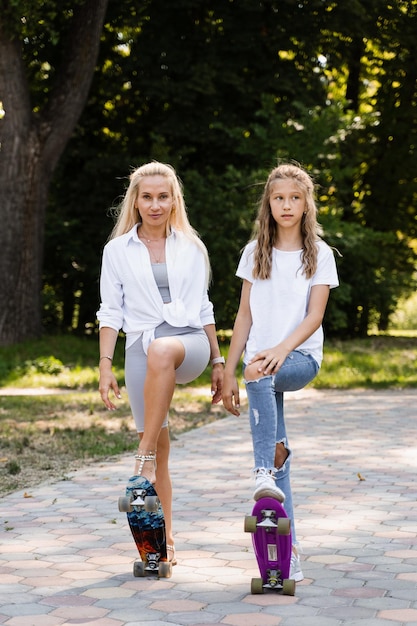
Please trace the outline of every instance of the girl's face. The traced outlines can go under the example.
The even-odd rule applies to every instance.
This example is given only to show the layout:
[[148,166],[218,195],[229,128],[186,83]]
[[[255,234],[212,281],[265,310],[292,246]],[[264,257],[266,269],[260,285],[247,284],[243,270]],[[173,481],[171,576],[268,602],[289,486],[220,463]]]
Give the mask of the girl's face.
[[299,228],[302,220],[303,214],[306,209],[306,198],[304,193],[293,179],[277,180],[272,183],[269,201],[272,215],[277,224],[281,228]]
[[170,216],[173,205],[173,198],[169,181],[166,177],[159,175],[153,176],[144,176],[140,182],[136,203],[137,210],[138,209],[142,220],[142,224],[152,228],[157,227],[165,226]]

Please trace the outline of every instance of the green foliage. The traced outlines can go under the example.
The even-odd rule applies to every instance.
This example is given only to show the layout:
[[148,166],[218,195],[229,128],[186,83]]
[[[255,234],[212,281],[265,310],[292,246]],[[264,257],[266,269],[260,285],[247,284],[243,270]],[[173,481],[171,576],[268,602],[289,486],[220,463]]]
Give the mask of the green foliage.
[[64,366],[62,362],[58,359],[53,356],[42,356],[30,361],[26,361],[20,369],[21,374],[25,373],[39,373],[52,375],[56,375],[60,373],[64,370]]
[[398,308],[391,319],[391,325],[393,329],[400,330],[413,330],[417,329],[417,293],[415,293],[409,298],[402,298],[399,302]]
[[199,232],[207,247],[211,258],[213,278],[210,293],[215,309],[218,329],[230,327],[238,306],[241,282],[235,275],[238,260],[242,249],[249,237],[253,222],[253,209],[250,203],[251,187],[250,181],[243,171],[229,166],[221,178],[207,168],[203,174],[195,170],[188,171],[184,178],[187,202],[192,223]]
[[[332,292],[325,322],[328,336],[365,336],[370,328],[386,329],[399,301],[415,289],[414,272],[416,256],[410,244],[416,233],[417,178],[415,152],[417,127],[416,105],[415,34],[417,2],[370,0],[363,2],[270,2],[266,3],[182,0],[170,4],[162,0],[109,2],[99,59],[88,103],[54,177],[47,213],[44,276],[44,327],[51,331],[94,332],[96,311],[99,303],[98,282],[101,250],[113,225],[109,212],[123,192],[130,168],[153,158],[173,163],[184,182],[190,217],[209,249],[213,272],[211,291],[219,328],[231,328],[239,300],[240,282],[234,275],[242,246],[249,240],[261,185],[277,160],[293,159],[305,165],[316,178],[325,239],[342,253],[337,259],[342,285]],[[64,0],[58,11],[55,2],[8,1],[3,14],[11,30],[24,42],[23,53],[35,109],[46,102],[60,63],[60,44],[70,33],[68,28],[74,8],[83,1]]]
[[58,7],[56,0],[44,0],[36,2],[29,0],[2,0],[1,17],[5,22],[11,36],[16,38],[22,42],[22,53],[26,68],[28,83],[31,93],[33,110],[37,111],[47,103],[49,94],[54,85],[54,78],[61,64],[60,45],[68,34],[76,6],[83,4],[85,0],[61,0]]
[[350,336],[358,335],[364,337],[371,326],[387,331],[388,321],[396,309],[401,294],[410,293],[415,286],[413,275],[413,265],[408,245],[393,232],[383,232],[361,227],[359,224],[339,223],[339,229],[336,220],[329,229],[327,239],[343,256],[337,260],[342,289],[331,295],[331,300],[341,298],[339,314],[343,314],[342,325],[337,326],[339,330],[346,329],[344,334]]

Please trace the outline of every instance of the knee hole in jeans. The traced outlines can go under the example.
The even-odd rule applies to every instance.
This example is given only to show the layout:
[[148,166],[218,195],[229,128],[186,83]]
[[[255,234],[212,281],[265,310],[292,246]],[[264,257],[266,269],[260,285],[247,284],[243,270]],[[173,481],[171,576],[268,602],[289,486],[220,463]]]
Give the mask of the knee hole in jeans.
[[281,442],[276,444],[275,457],[275,467],[278,469],[282,467],[287,459],[289,455],[289,451],[288,450],[285,446],[283,442]]

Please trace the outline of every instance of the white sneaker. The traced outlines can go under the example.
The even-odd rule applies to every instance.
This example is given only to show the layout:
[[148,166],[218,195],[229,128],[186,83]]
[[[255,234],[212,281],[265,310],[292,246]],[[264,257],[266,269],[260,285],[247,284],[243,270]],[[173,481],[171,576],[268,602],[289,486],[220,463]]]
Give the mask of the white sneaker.
[[292,554],[290,564],[290,570],[289,579],[293,580],[296,582],[301,582],[304,578],[301,568],[300,560],[300,556],[293,551]]
[[257,501],[262,498],[269,497],[276,499],[280,502],[283,503],[285,499],[285,495],[281,489],[276,486],[275,480],[272,471],[264,468],[260,468],[256,471],[255,484],[255,490],[253,496],[254,500]]

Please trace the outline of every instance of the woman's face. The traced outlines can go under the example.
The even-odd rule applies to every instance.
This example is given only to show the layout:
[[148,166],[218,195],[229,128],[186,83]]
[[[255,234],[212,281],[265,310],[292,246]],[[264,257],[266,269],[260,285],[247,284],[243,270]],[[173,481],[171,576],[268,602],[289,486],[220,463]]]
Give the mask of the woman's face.
[[170,216],[173,205],[173,198],[170,184],[167,178],[161,175],[155,175],[153,176],[147,176],[142,179],[140,183],[136,202],[136,206],[139,212],[143,225],[151,228],[160,227],[165,227]]

